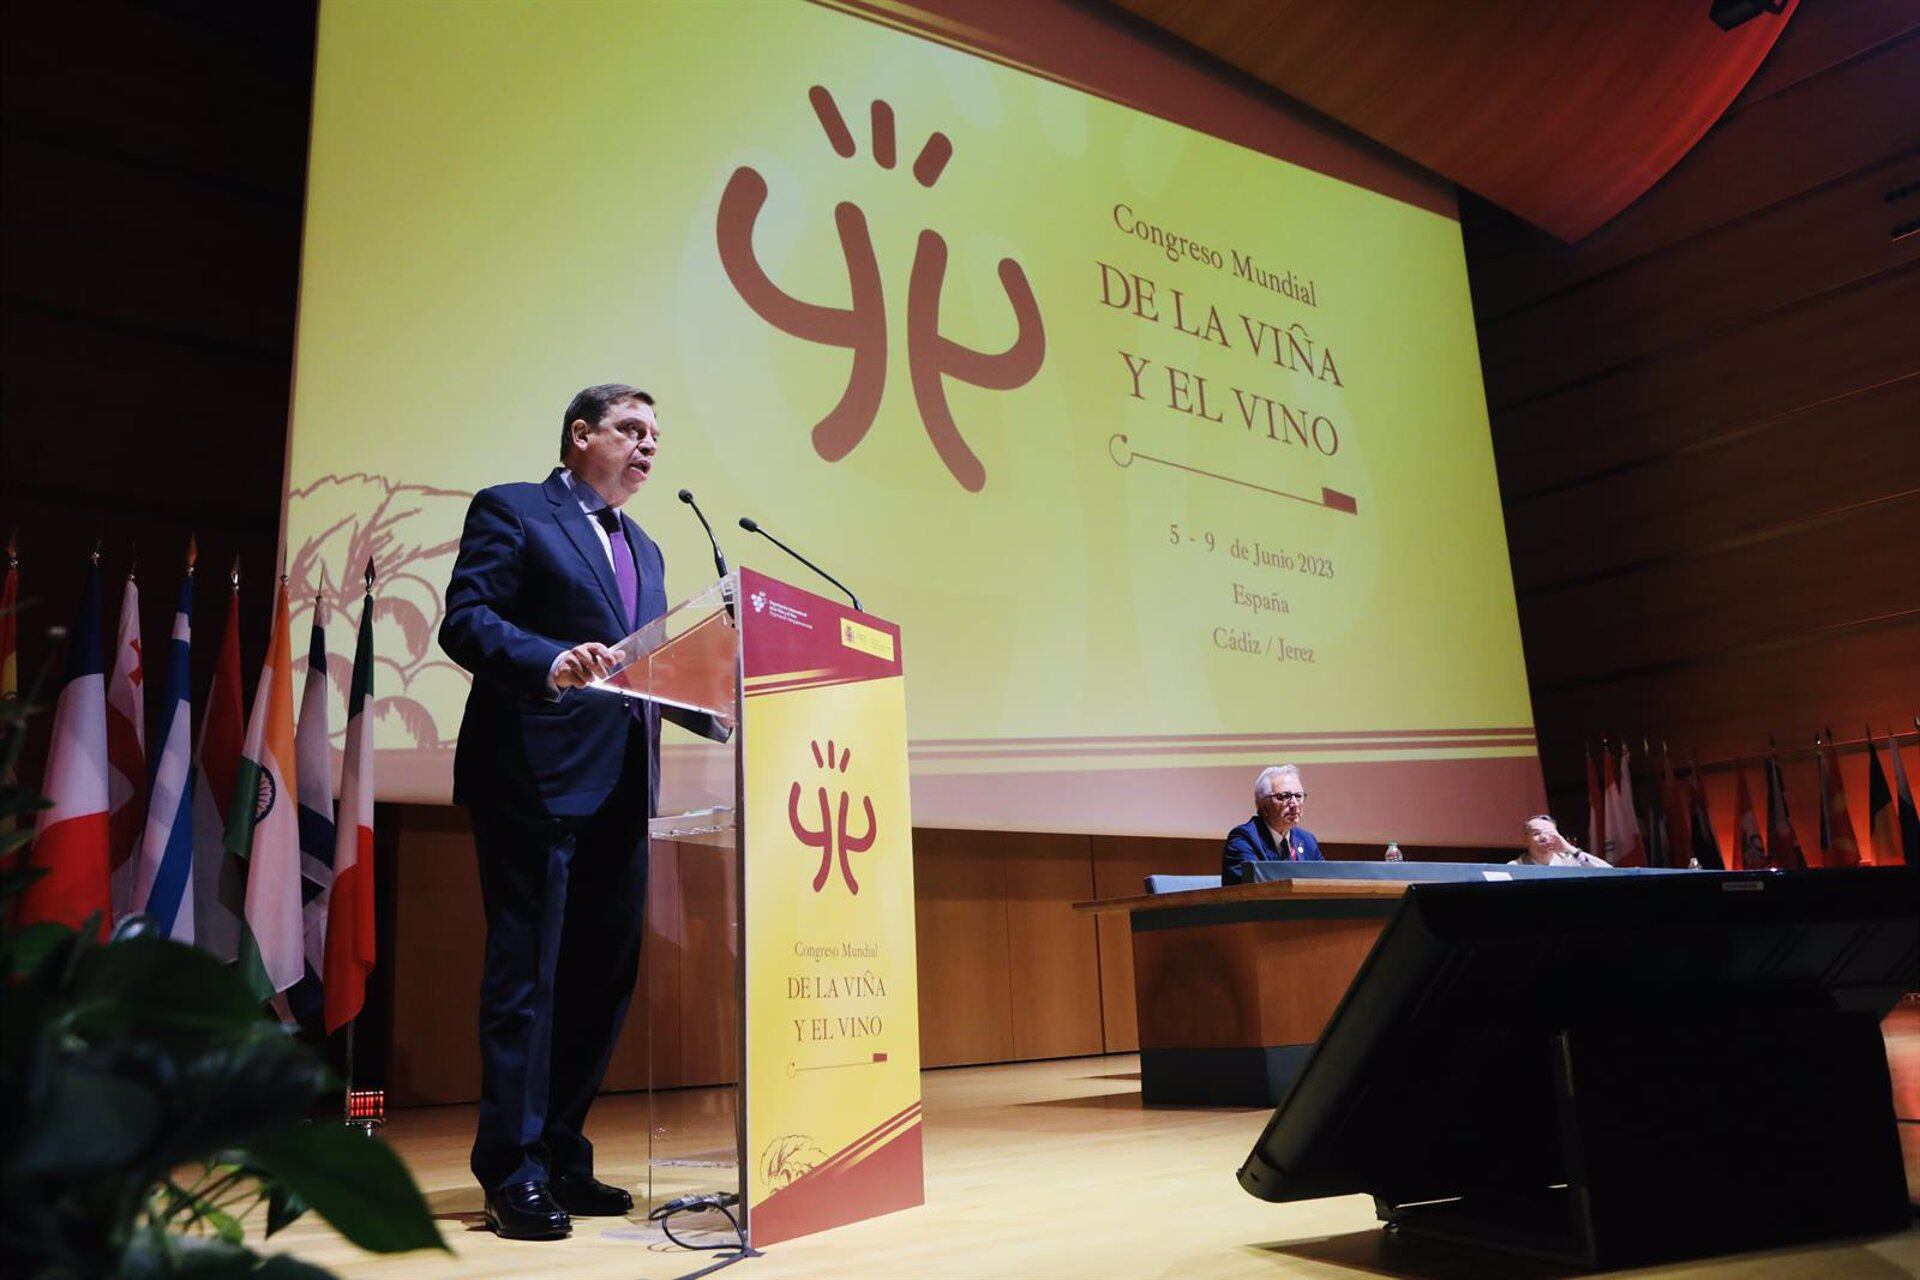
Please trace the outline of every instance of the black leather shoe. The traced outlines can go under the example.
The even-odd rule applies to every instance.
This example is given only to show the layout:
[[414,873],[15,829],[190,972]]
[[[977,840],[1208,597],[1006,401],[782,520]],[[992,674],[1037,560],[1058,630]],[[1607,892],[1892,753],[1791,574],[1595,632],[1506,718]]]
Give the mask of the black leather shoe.
[[484,1203],[487,1225],[501,1238],[517,1240],[549,1240],[565,1238],[571,1233],[570,1217],[555,1200],[547,1185],[539,1182],[523,1182],[503,1186],[488,1194]]
[[569,1213],[581,1216],[621,1216],[632,1212],[633,1198],[627,1190],[598,1181],[590,1176],[554,1175],[550,1185],[554,1200]]

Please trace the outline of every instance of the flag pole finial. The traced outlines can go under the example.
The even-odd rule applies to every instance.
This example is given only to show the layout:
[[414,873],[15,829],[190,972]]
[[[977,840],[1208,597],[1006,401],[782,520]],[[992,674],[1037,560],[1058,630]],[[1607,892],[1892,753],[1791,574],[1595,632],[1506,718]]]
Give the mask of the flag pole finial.
[[97,534],[93,547],[90,554],[90,562],[97,567],[100,561],[103,542],[102,536]]
[[198,557],[197,535],[190,534],[189,541],[186,551],[186,571],[190,576],[194,572]]
[[241,580],[241,556],[236,552],[229,575],[232,592],[237,594]]
[[10,529],[6,546],[7,565],[9,569],[18,569],[18,534],[17,526]]
[[364,578],[367,593],[371,595],[376,579],[375,565],[373,559],[370,555],[365,565]]
[[137,541],[130,542],[129,553],[128,581],[137,581],[138,561],[138,548]]

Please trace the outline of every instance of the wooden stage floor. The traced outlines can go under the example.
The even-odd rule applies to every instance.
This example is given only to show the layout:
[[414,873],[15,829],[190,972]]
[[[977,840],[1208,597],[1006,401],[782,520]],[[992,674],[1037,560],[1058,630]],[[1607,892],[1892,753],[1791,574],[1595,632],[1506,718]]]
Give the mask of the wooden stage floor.
[[[925,1072],[926,1206],[783,1244],[726,1269],[727,1280],[1021,1277],[1154,1278],[1243,1277],[1259,1280],[1406,1277],[1410,1280],[1545,1280],[1564,1271],[1425,1249],[1413,1254],[1382,1235],[1365,1196],[1274,1206],[1245,1195],[1232,1176],[1270,1115],[1263,1109],[1142,1109],[1133,1055]],[[465,1168],[474,1109],[447,1107],[398,1112],[385,1132],[425,1188],[453,1254],[364,1255],[310,1216],[271,1242],[346,1277],[389,1280],[465,1277],[673,1278],[695,1271],[712,1256],[671,1248],[644,1219],[579,1219],[572,1239],[554,1243],[501,1242],[480,1225],[480,1196]],[[1920,1276],[1920,1230],[1900,1235],[1636,1271],[1632,1275],[1725,1280],[1886,1280]],[[631,1187],[644,1185],[647,1097],[629,1093],[602,1098],[592,1117],[602,1176]],[[718,1146],[730,1126],[720,1090],[685,1090],[663,1095],[654,1119],[687,1134],[707,1124]],[[1897,1054],[1902,1069],[1920,1062],[1920,1033]],[[1911,1103],[1916,1076],[1903,1069],[1899,1092]],[[1910,1179],[1920,1143],[1907,1124]]]

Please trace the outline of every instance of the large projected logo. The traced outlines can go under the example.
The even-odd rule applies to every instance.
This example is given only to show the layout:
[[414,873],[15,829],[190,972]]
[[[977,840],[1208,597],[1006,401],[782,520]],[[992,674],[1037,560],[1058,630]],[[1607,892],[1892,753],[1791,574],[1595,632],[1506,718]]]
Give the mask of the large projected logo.
[[[835,463],[854,451],[871,429],[881,403],[888,367],[887,300],[865,213],[854,203],[842,200],[833,211],[848,274],[851,306],[838,309],[796,299],[775,285],[762,267],[753,248],[754,227],[770,193],[764,176],[744,165],[733,173],[721,198],[717,220],[717,245],[727,276],[746,305],[770,325],[803,341],[849,349],[854,355],[848,383],[838,403],[812,429],[812,441],[818,456]],[[941,334],[940,311],[948,258],[947,242],[935,231],[922,229],[906,287],[908,375],[921,422],[940,459],[965,490],[978,493],[986,483],[985,467],[963,436],[947,401],[946,378],[988,390],[1013,390],[1037,375],[1046,355],[1041,314],[1021,265],[1009,257],[998,262],[998,273],[1018,326],[1015,340],[1006,350],[990,354],[964,347]],[[855,157],[858,146],[829,91],[814,85],[809,98],[832,149],[844,160]],[[938,130],[929,136],[910,167],[916,182],[931,190],[953,156],[953,143]],[[897,161],[893,108],[881,99],[871,105],[873,160],[882,169],[893,170]]]

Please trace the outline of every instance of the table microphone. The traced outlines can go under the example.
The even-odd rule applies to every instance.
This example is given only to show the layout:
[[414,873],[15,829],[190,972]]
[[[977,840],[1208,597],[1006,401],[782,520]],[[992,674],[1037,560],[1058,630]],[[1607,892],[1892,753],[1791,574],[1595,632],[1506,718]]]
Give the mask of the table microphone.
[[740,527],[749,532],[756,533],[772,542],[782,550],[847,595],[857,611],[864,611],[856,595],[840,581],[765,530],[751,517],[742,516],[738,519]]
[[678,491],[678,499],[693,509],[709,539],[717,572],[719,578],[724,579],[728,576],[729,570],[716,536],[706,518],[695,501],[694,496],[689,489],[683,488]]

